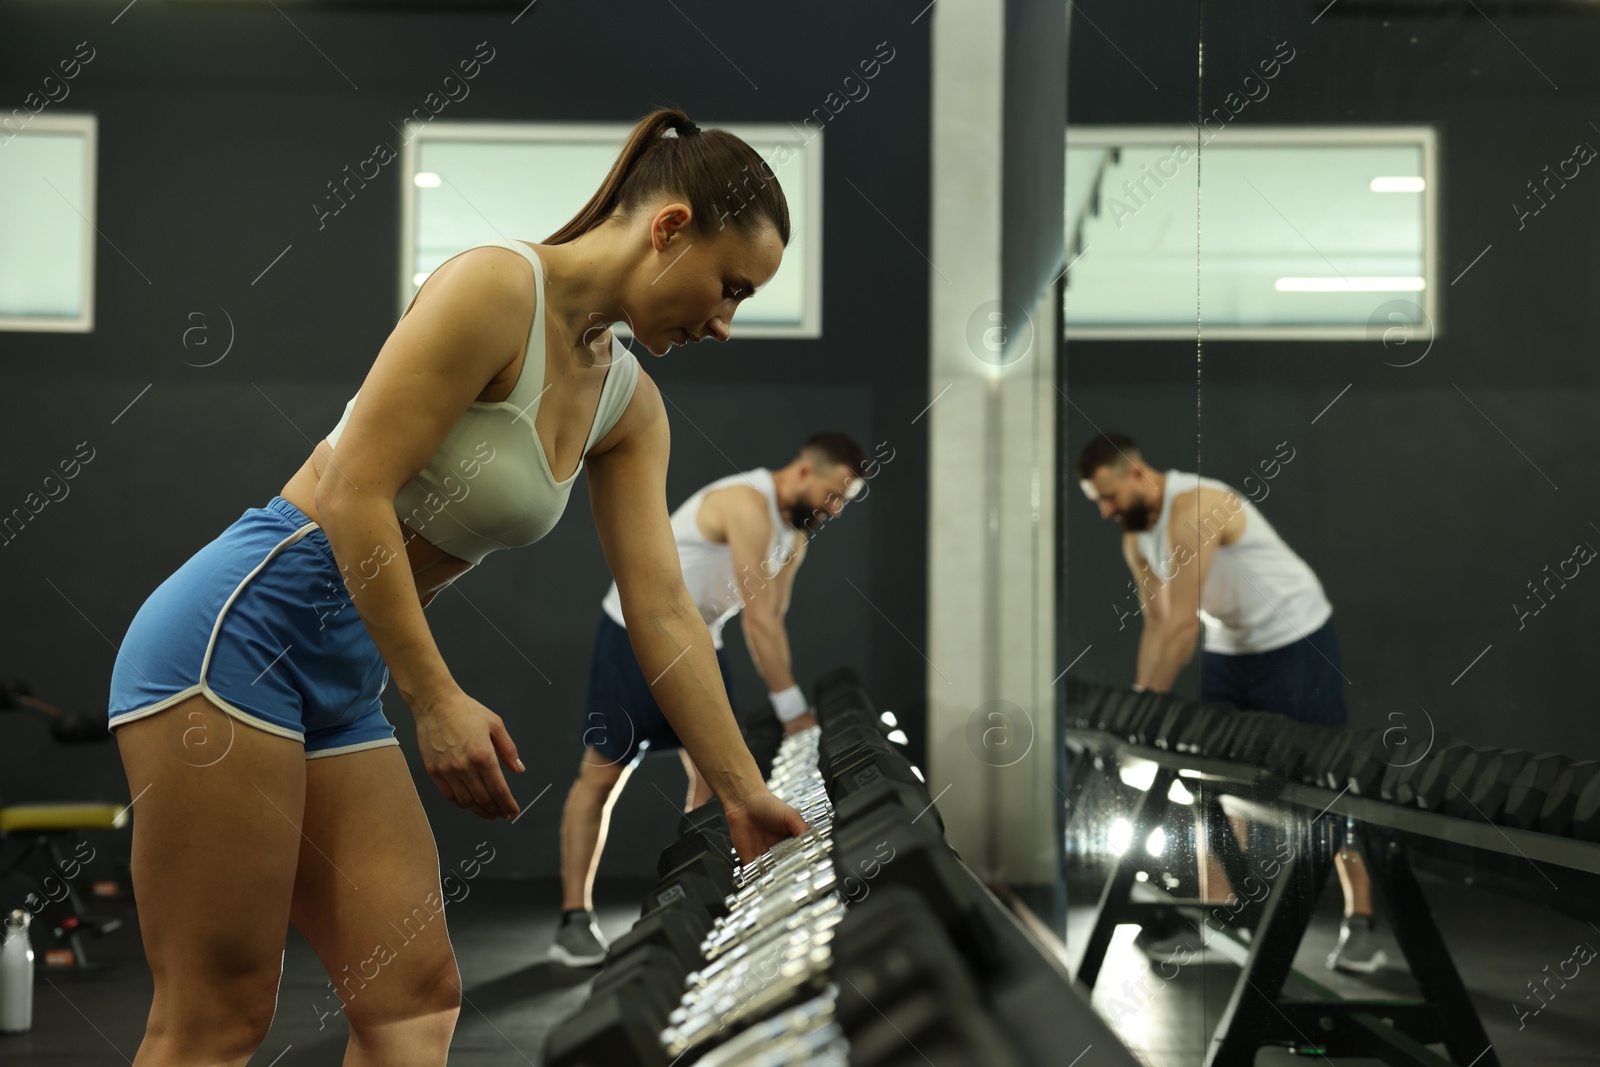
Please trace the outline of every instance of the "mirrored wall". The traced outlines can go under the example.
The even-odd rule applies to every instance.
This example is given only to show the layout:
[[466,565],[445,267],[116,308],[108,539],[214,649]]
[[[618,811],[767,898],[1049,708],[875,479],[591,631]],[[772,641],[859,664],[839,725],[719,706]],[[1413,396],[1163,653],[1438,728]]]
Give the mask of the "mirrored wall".
[[1339,1062],[1542,1064],[1591,1057],[1600,981],[1587,975],[1600,936],[1600,731],[1584,667],[1600,623],[1600,594],[1582,578],[1600,543],[1590,312],[1600,272],[1589,249],[1600,209],[1584,175],[1600,144],[1600,9],[1586,3],[1377,2],[1070,5],[1060,470],[1064,577],[1058,630],[1070,950],[1101,1014],[1154,1065],[1286,1062],[1297,1051]]

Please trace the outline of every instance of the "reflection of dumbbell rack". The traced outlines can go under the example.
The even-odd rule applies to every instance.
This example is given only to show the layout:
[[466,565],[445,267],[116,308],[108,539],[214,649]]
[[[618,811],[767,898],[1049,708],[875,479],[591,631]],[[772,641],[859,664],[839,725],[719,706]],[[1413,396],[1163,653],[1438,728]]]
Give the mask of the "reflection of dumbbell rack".
[[[122,927],[122,919],[90,913],[78,884],[86,858],[77,850],[71,858],[63,853],[61,843],[87,830],[121,829],[128,825],[129,811],[124,805],[95,802],[46,802],[0,806],[0,839],[17,838],[26,842],[20,855],[0,873],[1,878],[17,873],[37,851],[50,860],[48,875],[32,878],[35,888],[22,903],[38,921],[39,915],[64,902],[67,911],[47,927],[56,943],[39,948],[44,966],[86,970],[105,965],[89,962],[84,935],[103,936]],[[49,719],[52,739],[63,744],[96,743],[110,737],[104,717],[67,711],[34,697],[28,684],[20,679],[0,679],[0,711],[27,711]],[[127,899],[126,880],[120,880],[102,894],[98,885],[95,894]]]
[[1079,1067],[1136,1062],[1011,917],[950,849],[922,776],[895,747],[855,675],[842,669],[819,681],[815,705],[821,726],[786,738],[774,719],[752,728],[746,738],[774,793],[801,812],[813,829],[740,869],[733,866],[725,818],[715,801],[683,817],[680,839],[661,854],[661,876],[633,930],[613,943],[587,1003],[549,1036],[545,1062],[554,1067],[638,1064],[781,1065],[790,1063],[876,1065],[934,1062],[943,1067],[1064,1064],[1088,1045]]
[[[1415,876],[1418,862],[1451,875],[1469,874],[1478,887],[1523,898],[1593,921],[1600,908],[1600,767],[1559,757],[1476,749],[1417,728],[1411,738],[1367,728],[1333,729],[1293,723],[1281,716],[1205,706],[1184,698],[1095,685],[1069,677],[1065,685],[1065,742],[1068,754],[1069,843],[1099,814],[1083,803],[1095,777],[1141,771],[1147,777],[1127,819],[1128,846],[1111,866],[1077,978],[1093,987],[1117,923],[1149,923],[1174,912],[1201,923],[1218,911],[1159,891],[1142,844],[1170,811],[1169,789],[1181,779],[1207,816],[1208,837],[1233,887],[1245,886],[1252,873],[1226,823],[1229,814],[1283,827],[1290,858],[1276,869],[1264,902],[1228,921],[1253,930],[1248,946],[1221,931],[1204,945],[1241,966],[1234,993],[1211,1039],[1208,1067],[1251,1063],[1262,1044],[1308,1047],[1306,1034],[1316,1035],[1314,1050],[1326,1056],[1383,1054],[1390,1062],[1494,1065],[1498,1062]],[[1292,967],[1338,849],[1349,844],[1361,853],[1423,999],[1347,1001]],[[1534,863],[1563,867],[1562,891],[1554,891]],[[1283,999],[1282,990],[1291,980],[1311,996]],[[1449,1061],[1423,1046],[1443,1043]]]

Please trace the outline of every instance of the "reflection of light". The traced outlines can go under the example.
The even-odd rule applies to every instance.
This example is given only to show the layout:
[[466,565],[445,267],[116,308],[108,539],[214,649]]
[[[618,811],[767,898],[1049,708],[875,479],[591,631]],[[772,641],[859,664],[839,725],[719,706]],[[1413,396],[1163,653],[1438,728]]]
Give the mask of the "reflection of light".
[[1159,856],[1163,853],[1165,844],[1165,833],[1164,828],[1156,827],[1149,836],[1146,843],[1146,850],[1152,856]]
[[1136,763],[1119,767],[1119,775],[1123,783],[1142,792],[1149,790],[1157,771],[1157,765],[1152,762],[1141,761]]
[[1174,779],[1168,794],[1168,799],[1172,802],[1183,805],[1193,805],[1194,797],[1180,780]]
[[892,742],[902,745],[908,744],[909,738],[902,730],[896,729],[887,734],[887,739]]
[[1274,290],[1282,292],[1370,292],[1393,291],[1419,291],[1425,288],[1425,281],[1422,277],[1408,276],[1402,277],[1281,277],[1274,282]]
[[1425,179],[1417,176],[1390,176],[1372,178],[1368,188],[1375,192],[1404,192],[1411,193],[1425,191]]
[[914,775],[918,778],[920,782],[926,783],[926,780],[923,774],[916,765],[911,765],[910,769]]
[[1132,832],[1132,825],[1128,820],[1120,818],[1111,823],[1108,833],[1108,839],[1112,849],[1118,856],[1124,854],[1131,842]]
[[438,188],[441,184],[441,180],[438,174],[430,172],[419,172],[414,177],[414,183],[417,188]]
[[429,276],[430,272],[417,272],[413,277],[413,286],[419,289]]
[[880,721],[889,726],[894,727],[898,726],[897,720],[892,711],[885,710],[880,716]]
[[1148,873],[1140,869],[1135,875],[1136,881],[1147,882],[1149,879]]

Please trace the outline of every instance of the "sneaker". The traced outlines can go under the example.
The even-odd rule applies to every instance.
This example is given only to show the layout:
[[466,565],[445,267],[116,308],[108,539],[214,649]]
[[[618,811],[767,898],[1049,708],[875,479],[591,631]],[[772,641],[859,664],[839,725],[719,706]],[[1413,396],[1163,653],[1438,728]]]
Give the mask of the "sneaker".
[[1335,951],[1329,955],[1327,962],[1328,968],[1351,974],[1374,974],[1387,964],[1387,954],[1379,947],[1373,932],[1375,926],[1371,916],[1352,916],[1344,919],[1341,925],[1339,940]]
[[608,944],[600,930],[592,912],[575,910],[564,914],[549,953],[549,958],[568,967],[587,967],[599,965],[605,960]]

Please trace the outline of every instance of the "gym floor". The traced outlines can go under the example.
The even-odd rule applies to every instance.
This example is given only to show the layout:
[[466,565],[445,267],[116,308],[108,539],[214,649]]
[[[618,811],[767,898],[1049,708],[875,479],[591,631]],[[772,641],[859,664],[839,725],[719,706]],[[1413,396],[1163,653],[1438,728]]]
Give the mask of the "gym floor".
[[[473,882],[473,893],[447,912],[466,995],[449,1057],[452,1066],[539,1064],[546,1032],[581,1005],[595,969],[571,970],[545,959],[558,920],[559,886],[555,880],[497,880],[486,877]],[[59,1067],[132,1061],[142,1037],[154,987],[141,950],[135,914],[127,907],[125,927],[87,945],[90,959],[113,965],[104,971],[40,971],[36,985],[34,1026],[30,1034],[0,1035],[0,1061],[11,1067]],[[303,939],[289,931],[276,1014],[271,1031],[251,1063],[287,1067],[337,1067],[343,1060],[347,1030],[339,1016],[321,964]],[[603,931],[611,938],[625,932],[639,916],[638,903],[650,885],[614,879],[596,885],[596,908]],[[96,911],[114,910],[97,902]]]
[[[1596,1019],[1600,1017],[1600,977],[1582,972],[1557,991],[1540,1013],[1519,1020],[1513,1005],[1534,1008],[1526,982],[1543,978],[1572,954],[1574,945],[1583,941],[1600,948],[1600,931],[1585,922],[1492,895],[1467,885],[1423,874],[1421,881],[1502,1067],[1600,1064],[1600,1050],[1595,1049]],[[1204,1063],[1210,1034],[1228,1002],[1239,971],[1221,957],[1208,954],[1205,963],[1184,967],[1167,982],[1132,942],[1138,928],[1129,925],[1118,929],[1093,995],[1094,1007],[1149,1067],[1197,1067]],[[1328,970],[1324,963],[1337,938],[1340,909],[1338,892],[1324,893],[1316,918],[1297,957],[1296,970],[1345,997],[1409,997],[1419,995],[1388,929],[1378,929],[1390,965],[1372,977],[1352,977]],[[1067,920],[1069,957],[1075,961],[1092,926],[1097,883],[1073,884]],[[1262,1049],[1257,1065],[1304,1063],[1306,1059],[1281,1049]],[[1380,1061],[1340,1057],[1338,1067],[1375,1067]],[[1141,974],[1150,993],[1136,998],[1123,985],[1137,993]]]
[[[1600,1064],[1593,1040],[1600,1011],[1600,980],[1581,973],[1520,1027],[1513,1005],[1530,1006],[1526,983],[1567,957],[1577,942],[1600,943],[1600,932],[1577,920],[1495,896],[1457,882],[1425,875],[1422,882],[1503,1067]],[[554,881],[483,879],[449,917],[467,995],[451,1052],[452,1065],[540,1063],[545,1032],[582,1003],[592,971],[568,970],[544,959],[557,919],[558,888]],[[110,1062],[108,1048],[130,1063],[143,1031],[153,987],[139,947],[136,918],[129,908],[125,928],[90,944],[91,956],[113,966],[97,972],[40,972],[32,1033],[0,1036],[0,1060],[17,1067],[69,1067]],[[1132,943],[1136,928],[1123,927],[1115,938],[1093,998],[1096,1008],[1149,1067],[1200,1067],[1210,1034],[1227,1003],[1238,969],[1214,955],[1165,982]],[[273,1029],[252,1062],[334,1066],[342,1061],[346,1032],[335,1014],[321,966],[304,941],[290,931]],[[1391,965],[1370,979],[1329,972],[1322,963],[1337,938],[1338,894],[1328,894],[1299,956],[1296,969],[1345,996],[1405,997],[1417,994],[1387,930],[1380,929]],[[631,927],[646,885],[613,879],[597,885],[597,909],[604,932],[613,937]],[[1092,922],[1096,885],[1074,884],[1067,920],[1069,954],[1076,956]],[[1265,1049],[1257,1065],[1305,1062],[1285,1051]],[[1379,1061],[1338,1058],[1339,1067],[1366,1067]],[[1149,994],[1134,996],[1124,988],[1138,989],[1141,974]]]

